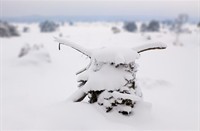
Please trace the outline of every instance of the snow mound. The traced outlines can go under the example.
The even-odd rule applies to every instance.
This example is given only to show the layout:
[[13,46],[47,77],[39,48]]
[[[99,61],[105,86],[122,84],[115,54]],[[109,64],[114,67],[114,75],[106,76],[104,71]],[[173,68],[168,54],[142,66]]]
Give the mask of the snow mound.
[[124,79],[125,77],[129,79],[131,78],[134,79],[132,75],[128,72],[127,72],[122,69],[114,68],[111,66],[107,64],[104,64],[100,71],[93,71],[93,67],[79,76],[78,81],[84,79],[84,80],[88,79],[87,83],[84,85],[84,89],[86,93],[87,92],[90,90],[106,90],[104,89],[111,90],[116,90],[120,88],[126,84],[126,81]]
[[32,46],[31,46],[28,44],[27,44],[22,47],[18,56],[20,59],[20,63],[23,64],[32,64],[36,65],[34,64],[46,63],[50,63],[51,61],[50,55],[49,54],[45,47],[41,44],[40,45],[36,44],[35,44]]
[[94,59],[98,61],[98,62],[111,63],[115,63],[115,65],[122,64],[128,64],[135,61],[135,60],[139,58],[139,54],[135,51],[131,49],[127,48],[123,48],[122,46],[122,48],[118,47],[119,48],[113,47],[108,47],[110,48],[105,48],[97,49],[93,51],[93,55]]

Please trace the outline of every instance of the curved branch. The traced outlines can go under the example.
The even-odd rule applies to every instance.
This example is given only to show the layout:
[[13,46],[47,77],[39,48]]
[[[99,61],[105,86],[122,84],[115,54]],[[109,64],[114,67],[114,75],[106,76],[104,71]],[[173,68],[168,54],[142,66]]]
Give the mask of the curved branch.
[[78,71],[76,74],[77,75],[83,72],[88,69],[89,69],[90,65],[91,67],[92,60],[90,60],[90,63],[84,68]]
[[166,49],[167,47],[167,45],[163,43],[160,42],[156,43],[148,44],[140,46],[133,48],[131,48],[139,53],[150,50],[161,49]]
[[60,49],[60,44],[62,44],[70,47],[76,50],[89,57],[90,59],[91,57],[91,51],[87,49],[86,50],[83,46],[82,48],[81,46],[74,43],[70,42],[66,40],[55,37],[54,36],[55,41],[59,43],[59,51]]
[[87,95],[88,94],[84,92],[83,89],[84,88],[81,88],[79,89],[70,96],[70,98],[68,98],[69,101],[78,102],[82,101]]

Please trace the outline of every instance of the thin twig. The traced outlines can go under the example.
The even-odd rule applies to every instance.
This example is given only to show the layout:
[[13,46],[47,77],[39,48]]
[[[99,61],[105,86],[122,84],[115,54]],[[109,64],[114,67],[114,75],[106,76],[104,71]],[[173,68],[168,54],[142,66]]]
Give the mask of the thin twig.
[[166,47],[155,47],[153,48],[149,48],[138,51],[138,53],[144,52],[145,51],[158,49],[166,49]]
[[60,51],[61,48],[60,47],[61,43],[59,43],[59,47],[58,47]]

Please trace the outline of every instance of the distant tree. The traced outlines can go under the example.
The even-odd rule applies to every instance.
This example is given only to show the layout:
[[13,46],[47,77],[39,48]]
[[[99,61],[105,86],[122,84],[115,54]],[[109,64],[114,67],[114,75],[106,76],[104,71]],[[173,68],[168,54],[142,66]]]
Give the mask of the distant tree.
[[59,25],[55,23],[52,21],[45,21],[41,23],[40,22],[39,28],[40,26],[40,31],[43,32],[53,32],[57,30],[55,29],[57,29]]
[[174,45],[182,45],[182,44],[179,40],[180,35],[182,32],[182,28],[183,24],[185,24],[186,23],[188,19],[188,15],[186,14],[179,14],[181,15],[177,15],[179,16],[175,19],[174,30],[176,34],[176,39],[175,37]]
[[137,24],[136,26],[135,22],[125,22],[124,25],[124,27],[123,27],[126,31],[131,32],[136,32],[137,30]]
[[148,25],[144,23],[141,24],[140,31],[143,32],[156,32],[160,30],[160,25],[158,21],[153,20],[151,21],[150,21]]
[[173,24],[173,21],[171,20],[165,20],[161,22],[163,23],[162,24],[169,26]]
[[141,32],[146,32],[148,28],[148,26],[144,23],[142,23],[140,29]]
[[70,20],[68,24],[71,26],[73,26],[75,24],[71,21]]
[[145,34],[145,32],[148,32],[148,25],[144,23],[142,23],[140,27],[141,35],[147,40],[151,40],[151,36],[149,34]]
[[150,20],[149,26],[148,24],[147,30],[151,32],[156,32],[160,30],[160,25],[158,21],[152,20],[151,22]]
[[197,26],[200,28],[200,21]]
[[61,22],[61,24],[59,25],[64,26],[65,24],[65,22]]
[[19,36],[19,34],[16,27],[6,22],[2,21],[0,21],[0,37],[6,37]]

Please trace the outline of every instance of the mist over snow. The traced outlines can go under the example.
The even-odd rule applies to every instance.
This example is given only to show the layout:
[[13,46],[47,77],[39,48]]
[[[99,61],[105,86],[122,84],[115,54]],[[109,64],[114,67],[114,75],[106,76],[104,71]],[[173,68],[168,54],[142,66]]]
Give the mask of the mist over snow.
[[153,18],[160,21],[167,20],[173,20],[179,14],[184,13],[190,15],[190,22],[199,22],[199,0],[169,0],[171,1],[165,0],[140,0],[142,1],[134,0],[110,0],[106,1],[96,0],[91,1],[85,0],[39,0],[29,0],[25,1],[17,0],[1,0],[1,7],[2,11],[1,18],[8,21],[23,22],[40,22],[46,19],[49,19],[57,21],[129,21],[133,20],[142,21],[148,21]]
[[[199,52],[200,40],[199,42],[200,28],[195,24],[183,24],[187,30],[181,34],[179,39],[182,44],[181,46],[174,45],[175,33],[167,26],[161,25],[159,32],[140,32],[140,26],[142,23],[136,22],[138,29],[134,32],[129,32],[123,29],[123,22],[78,22],[70,23],[58,23],[59,27],[53,32],[40,32],[39,23],[11,23],[16,26],[20,36],[12,37],[9,38],[5,37],[0,37],[1,50],[1,126],[2,130],[97,130],[190,130],[199,130],[199,64],[200,56]],[[68,40],[90,49],[95,49],[105,47],[111,48],[116,47],[133,48],[148,43],[161,42],[167,44],[167,49],[144,52],[140,54],[139,59],[133,58],[124,58],[128,61],[134,59],[138,65],[138,72],[136,73],[137,83],[140,87],[143,94],[143,101],[137,103],[133,109],[133,113],[129,116],[124,116],[113,111],[107,113],[95,103],[91,104],[87,102],[88,97],[82,102],[73,102],[69,101],[70,96],[78,89],[77,77],[76,72],[87,66],[90,60],[86,56],[67,46],[61,45],[61,50],[58,50],[58,43],[54,41],[54,36]],[[98,51],[96,57],[101,60],[110,61],[111,58],[98,58]],[[119,31],[115,34],[111,27],[116,27]],[[23,31],[24,27],[29,27],[28,33]],[[120,62],[124,60],[120,57],[116,61]],[[109,54],[110,52],[104,52]]]

